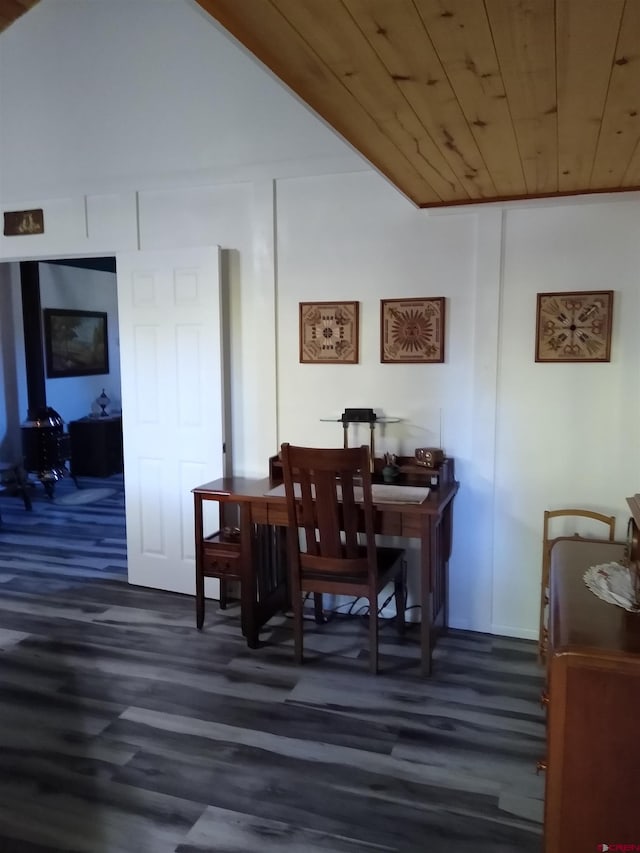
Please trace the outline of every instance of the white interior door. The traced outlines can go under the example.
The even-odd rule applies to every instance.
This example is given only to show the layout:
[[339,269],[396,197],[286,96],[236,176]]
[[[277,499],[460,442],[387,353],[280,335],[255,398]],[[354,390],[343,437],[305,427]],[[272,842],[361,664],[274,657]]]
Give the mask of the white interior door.
[[[118,303],[120,340],[128,569],[129,583],[191,594],[195,593],[195,562],[192,488],[223,475],[223,431],[219,248],[212,248],[124,253],[117,256]],[[210,581],[206,594],[217,596],[217,581]]]

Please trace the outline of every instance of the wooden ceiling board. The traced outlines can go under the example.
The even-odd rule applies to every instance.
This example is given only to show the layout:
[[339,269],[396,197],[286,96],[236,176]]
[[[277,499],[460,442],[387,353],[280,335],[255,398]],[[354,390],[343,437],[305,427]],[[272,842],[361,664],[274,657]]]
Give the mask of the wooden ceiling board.
[[438,147],[441,154],[470,199],[479,199],[496,194],[496,188],[445,72],[426,32],[412,0],[395,0],[392,4],[387,0],[344,0],[345,4],[382,62],[387,76],[412,107],[421,125]]
[[455,173],[446,171],[446,162],[398,85],[393,79],[341,0],[326,0],[320,5],[314,0],[272,0],[318,57],[342,84],[358,105],[362,108],[433,187],[440,200],[449,197],[468,199],[468,194],[457,184]]
[[[605,107],[624,3],[624,0],[610,0],[606,8],[597,0],[562,0],[556,4],[557,89],[558,93],[558,152],[559,190],[573,191],[590,184],[595,161],[601,123]],[[629,163],[630,151],[625,160],[624,167]]]
[[602,121],[591,184],[595,188],[618,188],[629,178],[629,167],[637,150],[640,133],[640,2],[626,2],[612,67],[607,100]]
[[[638,191],[640,187],[640,0],[194,0],[415,205],[426,207],[606,191]],[[36,4],[40,0],[0,0],[0,33]]]
[[417,9],[446,73],[485,163],[490,173],[498,196],[521,195],[527,190],[512,120],[490,28],[483,3],[471,3],[466,0],[415,0]]
[[241,4],[234,0],[197,0],[200,6],[214,17],[232,35],[352,145],[397,187],[419,206],[425,198],[432,204],[441,203],[441,197],[324,64],[320,62],[305,42],[268,0],[244,0]]
[[485,0],[486,7],[516,134],[526,182],[526,192],[531,195],[553,194],[558,191],[557,160],[557,121],[555,57],[555,29],[554,0]]
[[6,29],[16,20],[40,1],[38,0],[0,0],[0,32]]

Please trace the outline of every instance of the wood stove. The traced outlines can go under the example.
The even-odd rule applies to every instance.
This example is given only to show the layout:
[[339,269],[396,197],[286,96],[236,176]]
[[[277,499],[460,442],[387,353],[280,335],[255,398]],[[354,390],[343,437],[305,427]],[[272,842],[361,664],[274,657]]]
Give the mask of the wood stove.
[[27,472],[34,472],[43,485],[48,496],[52,498],[55,483],[69,473],[65,464],[70,458],[70,445],[69,434],[64,432],[64,423],[59,414],[52,407],[45,407],[35,412],[29,412],[28,418],[22,425],[21,430],[23,466]]

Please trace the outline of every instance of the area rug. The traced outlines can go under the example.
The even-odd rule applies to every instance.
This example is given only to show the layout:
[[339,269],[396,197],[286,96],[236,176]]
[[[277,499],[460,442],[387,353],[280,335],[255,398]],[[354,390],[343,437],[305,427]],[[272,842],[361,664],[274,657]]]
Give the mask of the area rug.
[[54,495],[54,501],[56,505],[65,505],[78,506],[96,503],[117,493],[118,489],[106,487],[99,487],[95,488],[80,488],[60,496]]

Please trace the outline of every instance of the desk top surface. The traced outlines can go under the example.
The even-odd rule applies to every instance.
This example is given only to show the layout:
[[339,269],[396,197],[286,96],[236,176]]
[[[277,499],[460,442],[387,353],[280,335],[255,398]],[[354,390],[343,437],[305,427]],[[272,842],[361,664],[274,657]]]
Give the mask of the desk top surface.
[[631,656],[640,662],[640,614],[630,613],[615,605],[601,600],[586,586],[583,578],[585,571],[590,565],[619,560],[624,556],[624,546],[620,543],[599,543],[591,545],[588,541],[560,538],[567,549],[582,548],[583,553],[578,555],[573,562],[560,561],[551,565],[551,610],[550,615],[551,647],[554,652],[576,652],[583,653],[588,650],[596,650],[603,654]]
[[[248,478],[232,476],[218,479],[196,487],[191,491],[204,499],[219,500],[234,500],[239,502],[260,500],[270,503],[284,503],[285,499],[282,495],[266,494],[280,483],[266,478]],[[405,513],[420,513],[431,514],[439,512],[454,498],[459,486],[458,482],[454,481],[437,488],[432,488],[427,498],[420,504],[375,502],[377,507],[383,507],[389,511]]]

